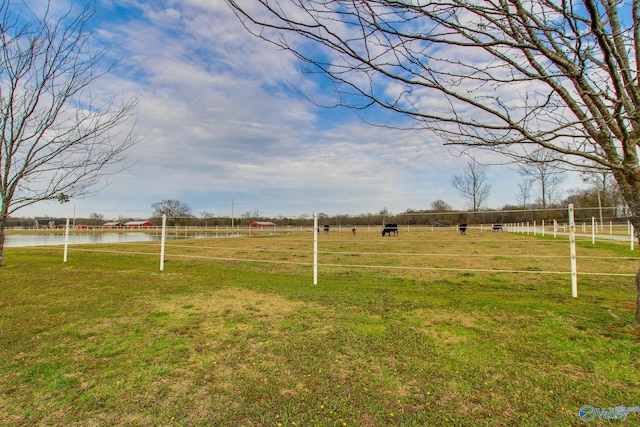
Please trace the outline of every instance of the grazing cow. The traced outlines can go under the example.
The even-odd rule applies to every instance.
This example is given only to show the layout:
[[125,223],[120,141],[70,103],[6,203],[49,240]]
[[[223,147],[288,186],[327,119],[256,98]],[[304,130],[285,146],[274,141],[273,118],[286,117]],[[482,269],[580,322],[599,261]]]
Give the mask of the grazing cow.
[[467,227],[467,226],[466,222],[465,224],[460,224],[459,227],[459,232],[460,230],[461,235],[465,235]]
[[324,230],[325,234],[328,234],[330,229],[330,226],[328,225],[324,225]]
[[493,224],[492,229],[493,232],[502,231],[503,231],[503,227],[502,224]]
[[392,234],[396,236],[398,235],[398,225],[394,223],[388,223],[390,224],[385,224],[382,233],[383,238],[387,233],[390,237]]

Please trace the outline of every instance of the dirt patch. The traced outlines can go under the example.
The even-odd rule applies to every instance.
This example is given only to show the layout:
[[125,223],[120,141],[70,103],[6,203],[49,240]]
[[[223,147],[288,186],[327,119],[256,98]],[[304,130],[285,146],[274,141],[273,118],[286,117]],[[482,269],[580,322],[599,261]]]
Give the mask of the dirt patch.
[[429,328],[430,326],[447,325],[455,324],[467,328],[472,328],[474,329],[478,327],[477,320],[479,318],[472,313],[467,314],[459,313],[453,313],[448,310],[436,310],[430,309],[428,310],[424,309],[422,310],[417,310],[414,314],[417,318],[425,319],[423,325],[424,328]]
[[[196,294],[183,297],[177,297],[167,301],[159,302],[155,307],[160,311],[185,311],[193,310],[206,315],[235,312],[242,313],[250,313],[254,316],[262,316],[274,318],[280,318],[309,306],[309,303],[289,300],[277,295],[259,293],[243,288],[231,288],[209,293]],[[322,309],[318,305],[315,310]]]

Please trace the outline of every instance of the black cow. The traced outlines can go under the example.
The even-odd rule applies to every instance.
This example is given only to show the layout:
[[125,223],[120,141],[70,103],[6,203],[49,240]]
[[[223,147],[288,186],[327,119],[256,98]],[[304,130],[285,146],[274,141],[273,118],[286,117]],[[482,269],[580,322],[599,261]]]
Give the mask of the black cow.
[[325,234],[328,234],[330,229],[330,225],[324,225],[324,230]]
[[492,229],[493,232],[502,231],[503,231],[503,227],[502,224],[493,224]]
[[465,224],[460,224],[459,226],[459,230],[462,236],[463,235],[466,233],[467,226],[466,222]]
[[383,238],[387,233],[390,237],[392,234],[396,236],[398,235],[398,225],[394,223],[388,223],[390,224],[385,224],[382,233]]

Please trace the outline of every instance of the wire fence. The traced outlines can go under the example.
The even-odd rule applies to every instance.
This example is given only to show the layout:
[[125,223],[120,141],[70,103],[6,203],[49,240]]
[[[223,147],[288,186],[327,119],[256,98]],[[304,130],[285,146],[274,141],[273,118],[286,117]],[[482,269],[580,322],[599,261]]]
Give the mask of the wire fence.
[[[105,245],[70,245],[65,251],[65,262],[70,251],[123,256],[144,256],[159,259],[162,267],[165,260],[178,260],[201,263],[245,263],[251,265],[271,265],[288,266],[296,269],[294,274],[311,279],[312,268],[318,268],[321,283],[323,275],[336,271],[375,271],[427,280],[449,274],[466,275],[472,274],[491,275],[507,274],[519,277],[535,275],[568,277],[572,275],[569,240],[560,227],[539,224],[504,225],[504,232],[494,232],[490,224],[470,227],[463,236],[453,227],[400,227],[398,236],[381,236],[381,227],[334,227],[327,231],[310,228],[265,231],[261,233],[245,234],[232,238],[190,238],[165,241],[163,246],[159,241]],[[589,237],[587,233],[579,241],[577,256],[577,277],[628,278],[634,277],[640,260],[628,246],[626,240],[615,240],[615,234],[603,236],[596,244],[589,241]],[[318,249],[314,250],[313,240],[317,240]]]

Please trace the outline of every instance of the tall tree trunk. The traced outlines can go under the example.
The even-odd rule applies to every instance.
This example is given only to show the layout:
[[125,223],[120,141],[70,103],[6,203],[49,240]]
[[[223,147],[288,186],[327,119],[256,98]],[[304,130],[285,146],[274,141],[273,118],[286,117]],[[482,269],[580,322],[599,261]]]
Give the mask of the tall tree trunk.
[[[635,279],[636,289],[636,300],[637,298],[635,317],[635,322],[636,326],[640,326],[640,267],[636,273]],[[640,217],[634,214],[630,222],[633,226],[633,234],[632,238],[637,239],[640,246]]]
[[[629,222],[633,225],[635,235],[631,238],[638,238],[640,229],[640,166],[638,166],[638,158],[634,156],[634,147],[625,165],[625,169],[612,169],[611,171],[617,183],[623,200],[629,208],[630,212]],[[635,277],[636,289],[636,300],[635,323],[640,327],[640,269],[638,269]],[[640,139],[635,139],[634,144],[640,143]]]
[[637,306],[635,316],[635,322],[636,326],[640,326],[640,309],[638,309],[640,306],[640,269],[639,269],[636,275],[635,279],[637,295]]
[[0,220],[0,267],[4,266],[4,252],[5,232],[5,219],[3,216]]

